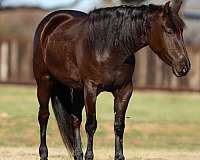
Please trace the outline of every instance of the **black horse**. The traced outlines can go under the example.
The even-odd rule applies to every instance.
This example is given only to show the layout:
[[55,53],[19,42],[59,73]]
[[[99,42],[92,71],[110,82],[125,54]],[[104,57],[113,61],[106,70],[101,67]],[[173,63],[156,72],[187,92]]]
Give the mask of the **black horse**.
[[34,73],[37,84],[37,95],[40,106],[39,111],[39,118],[41,143],[39,149],[41,160],[47,160],[48,156],[48,152],[46,142],[46,132],[49,115],[49,110],[48,106],[50,97],[52,100],[53,108],[63,140],[68,148],[77,160],[83,160],[80,131],[80,126],[82,119],[82,110],[85,104],[87,120],[85,127],[88,138],[87,150],[85,156],[85,160],[92,160],[94,156],[93,153],[93,137],[97,128],[96,113],[96,98],[100,92],[105,91],[111,92],[115,98],[114,103],[115,120],[114,124],[115,136],[115,160],[124,160],[123,149],[123,136],[125,125],[125,115],[127,108],[133,89],[132,80],[135,64],[134,53],[140,49],[148,45],[164,62],[172,67],[173,71],[176,76],[185,76],[190,69],[190,64],[184,44],[182,35],[184,24],[178,13],[181,5],[172,5],[168,2],[163,6],[157,6],[153,5],[137,7],[126,6],[98,9],[86,14],[82,12],[67,10],[56,11],[45,17],[39,25],[36,31],[34,41],[34,52],[33,63]]

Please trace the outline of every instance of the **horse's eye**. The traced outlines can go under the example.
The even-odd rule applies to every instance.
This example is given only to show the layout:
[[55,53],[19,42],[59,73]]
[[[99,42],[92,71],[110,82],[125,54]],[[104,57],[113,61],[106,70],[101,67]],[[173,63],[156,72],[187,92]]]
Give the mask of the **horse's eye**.
[[168,28],[165,28],[165,31],[169,34],[173,34],[174,33],[172,29]]
[[169,34],[173,34],[174,33],[173,29],[167,27],[163,25],[162,26],[162,27],[164,31],[165,32]]

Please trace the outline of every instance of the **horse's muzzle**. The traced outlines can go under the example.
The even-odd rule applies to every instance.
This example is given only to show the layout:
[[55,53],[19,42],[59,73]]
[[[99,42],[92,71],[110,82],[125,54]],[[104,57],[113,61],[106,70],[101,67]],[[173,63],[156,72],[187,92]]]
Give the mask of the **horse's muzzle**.
[[174,66],[176,65],[172,66],[173,72],[175,75],[175,76],[180,77],[186,76],[189,71],[190,71],[191,67],[191,65],[189,61],[186,63],[183,64],[185,65],[182,65],[179,67]]

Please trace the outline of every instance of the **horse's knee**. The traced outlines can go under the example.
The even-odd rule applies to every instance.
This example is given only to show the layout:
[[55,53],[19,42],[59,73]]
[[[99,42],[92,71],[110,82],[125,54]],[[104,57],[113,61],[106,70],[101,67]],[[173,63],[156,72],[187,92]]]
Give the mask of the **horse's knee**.
[[49,117],[50,114],[48,109],[42,109],[41,106],[38,114],[38,121],[41,123],[48,121]]
[[93,135],[95,132],[97,128],[97,123],[96,116],[94,115],[92,116],[87,118],[86,124],[85,127],[86,131],[89,135]]

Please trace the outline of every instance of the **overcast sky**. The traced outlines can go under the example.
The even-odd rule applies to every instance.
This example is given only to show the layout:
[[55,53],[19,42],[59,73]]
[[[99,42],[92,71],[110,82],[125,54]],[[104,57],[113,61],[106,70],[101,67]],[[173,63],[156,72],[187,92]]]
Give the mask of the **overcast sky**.
[[[34,6],[38,6],[46,8],[52,8],[59,7],[59,9],[62,5],[64,9],[66,6],[70,6],[75,0],[5,0],[5,2],[3,4],[7,6],[8,4],[9,6],[12,5],[18,6],[23,5]],[[76,6],[70,7],[70,9],[74,9],[86,11],[91,10],[91,9],[101,7],[101,4],[102,0],[79,0],[79,1]]]

